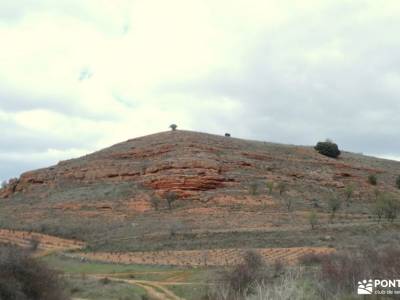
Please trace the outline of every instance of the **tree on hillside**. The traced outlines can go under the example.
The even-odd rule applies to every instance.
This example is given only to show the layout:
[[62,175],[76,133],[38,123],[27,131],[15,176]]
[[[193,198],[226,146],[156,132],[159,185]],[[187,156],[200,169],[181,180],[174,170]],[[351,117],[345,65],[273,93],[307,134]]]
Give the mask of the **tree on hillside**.
[[370,184],[375,186],[376,185],[377,185],[378,180],[376,175],[374,174],[370,174],[368,177],[368,181]]
[[396,179],[396,187],[400,189],[400,174]]
[[161,203],[159,196],[155,194],[152,194],[150,197],[150,202],[153,208],[157,211],[159,207],[160,201]]
[[373,214],[377,217],[378,221],[378,224],[381,220],[384,216],[388,221],[393,222],[397,215],[400,209],[400,204],[398,200],[393,195],[386,193],[380,193],[377,197],[377,199],[373,205],[371,210]]
[[330,221],[333,222],[333,220],[337,211],[338,211],[341,205],[341,204],[340,200],[336,197],[331,197],[328,202],[328,206],[331,213],[330,217]]
[[272,195],[274,184],[272,181],[268,181],[266,184],[268,191],[269,194]]
[[283,202],[285,207],[286,208],[288,213],[290,213],[291,212],[293,208],[293,204],[294,200],[292,197],[288,196],[289,197],[283,198]]
[[247,299],[247,296],[255,292],[255,283],[260,283],[265,282],[267,278],[266,265],[263,257],[256,251],[249,250],[243,254],[239,263],[230,268],[217,273],[217,278],[215,278],[215,283],[211,285],[213,290],[212,295],[209,299]]
[[314,148],[317,152],[325,156],[327,156],[333,158],[337,158],[341,153],[339,149],[337,144],[328,139],[326,141],[322,142],[318,142]]
[[254,196],[258,194],[258,190],[259,186],[258,182],[251,182],[249,185],[248,189],[250,194]]
[[316,210],[312,210],[309,214],[308,217],[308,221],[310,225],[312,230],[313,230],[318,223],[318,217],[316,212],[314,211]]
[[178,195],[174,192],[172,191],[170,191],[166,193],[164,197],[167,202],[168,208],[170,210],[172,210],[172,204],[178,199]]
[[385,210],[385,205],[383,197],[379,197],[375,202],[373,205],[371,210],[372,210],[373,215],[374,215],[377,217],[378,221],[379,224],[384,214]]
[[279,192],[279,195],[282,196],[282,195],[287,189],[287,184],[284,182],[280,182],[277,187]]
[[176,124],[172,124],[168,127],[172,129],[172,131],[175,131],[176,130],[178,126]]
[[345,193],[345,198],[346,206],[350,206],[350,205],[354,191],[354,187],[351,183],[350,185],[346,186],[344,193]]
[[384,213],[385,217],[388,221],[393,222],[395,218],[396,219],[399,209],[399,201],[392,195],[386,194],[384,197]]

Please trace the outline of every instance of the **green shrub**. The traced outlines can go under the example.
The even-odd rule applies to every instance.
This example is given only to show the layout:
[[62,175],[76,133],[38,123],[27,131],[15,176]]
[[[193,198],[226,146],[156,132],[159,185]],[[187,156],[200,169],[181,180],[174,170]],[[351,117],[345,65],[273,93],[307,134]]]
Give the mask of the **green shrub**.
[[337,144],[331,141],[328,140],[324,142],[318,142],[314,149],[321,154],[332,158],[337,158],[341,153],[339,149]]
[[377,185],[377,176],[373,174],[370,174],[368,177],[368,182],[372,185]]

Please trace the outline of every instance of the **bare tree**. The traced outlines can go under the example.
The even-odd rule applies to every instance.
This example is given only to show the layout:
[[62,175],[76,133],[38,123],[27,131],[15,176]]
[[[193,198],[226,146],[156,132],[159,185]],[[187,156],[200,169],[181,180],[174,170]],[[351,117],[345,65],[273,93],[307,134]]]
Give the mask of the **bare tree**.
[[329,209],[331,213],[330,217],[330,221],[333,222],[333,220],[337,211],[338,211],[341,205],[341,203],[339,199],[335,197],[331,197],[328,202]]
[[318,222],[318,218],[317,214],[313,209],[308,216],[308,221],[310,225],[312,230],[314,229]]
[[178,195],[175,192],[171,191],[169,192],[167,192],[164,197],[167,202],[168,208],[170,211],[172,208],[172,204],[178,199]]
[[294,202],[292,197],[287,197],[283,199],[284,204],[289,214],[293,209],[293,202]]
[[33,252],[37,250],[38,249],[40,244],[40,240],[36,237],[34,236],[30,238],[29,243],[29,250]]
[[268,181],[266,184],[268,191],[269,194],[271,195],[273,191],[274,183],[272,181]]
[[280,182],[278,185],[278,187],[279,195],[282,196],[282,195],[287,189],[287,184],[284,182]]
[[345,198],[346,206],[350,206],[350,204],[354,191],[354,186],[352,184],[348,185],[345,189]]
[[150,197],[150,202],[153,208],[157,211],[159,208],[159,207],[161,200],[159,196],[155,194],[152,194]]

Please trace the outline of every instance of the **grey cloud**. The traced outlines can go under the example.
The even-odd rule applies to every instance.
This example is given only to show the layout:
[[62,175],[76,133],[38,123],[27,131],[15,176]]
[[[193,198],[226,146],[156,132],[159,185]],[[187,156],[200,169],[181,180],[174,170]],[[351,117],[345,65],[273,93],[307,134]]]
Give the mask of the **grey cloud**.
[[[319,16],[322,20],[301,18],[276,31],[267,31],[258,36],[256,45],[243,59],[241,72],[229,74],[228,72],[218,73],[188,85],[178,83],[165,88],[166,93],[172,90],[195,94],[199,97],[225,97],[239,101],[243,108],[236,119],[226,124],[226,119],[220,119],[222,126],[228,127],[246,137],[289,143],[310,144],[327,137],[337,140],[343,148],[356,152],[390,154],[395,152],[400,155],[400,144],[397,137],[400,124],[400,89],[390,90],[383,84],[388,73],[400,75],[400,54],[397,50],[400,42],[396,35],[400,28],[400,23],[393,24],[390,18],[381,18],[379,24],[373,19],[371,23],[358,21],[353,17],[362,13],[365,6],[353,6],[351,12],[337,6],[337,15],[330,10]],[[194,113],[197,126],[207,128],[209,122],[219,118],[218,113],[210,113],[205,117]],[[322,56],[314,61],[306,55],[321,51]],[[330,57],[330,51],[337,51],[338,57]]]
[[19,177],[19,175],[29,170],[37,169],[38,168],[43,167],[43,162],[26,161],[22,161],[5,159],[0,159],[0,182],[7,180],[14,177]]
[[[49,96],[50,95],[37,96],[25,91],[22,89],[18,91],[14,88],[13,89],[0,85],[0,110],[11,113],[26,111],[37,109],[43,109],[71,116],[97,121],[117,121],[118,117],[108,112],[98,112],[89,109],[82,104],[82,103],[67,97],[59,95]],[[90,73],[86,75],[85,80],[89,79],[92,75]]]

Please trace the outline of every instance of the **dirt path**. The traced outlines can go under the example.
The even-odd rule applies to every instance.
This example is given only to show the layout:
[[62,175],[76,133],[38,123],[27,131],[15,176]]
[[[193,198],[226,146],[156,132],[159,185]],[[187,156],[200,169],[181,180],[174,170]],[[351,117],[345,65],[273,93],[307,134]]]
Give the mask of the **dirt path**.
[[7,244],[16,245],[25,248],[29,248],[36,244],[37,247],[35,255],[40,256],[46,255],[53,252],[57,252],[71,250],[82,249],[85,245],[85,243],[81,241],[68,239],[59,238],[54,236],[32,232],[13,230],[4,229],[0,229],[0,243]]
[[[159,281],[136,280],[132,279],[124,279],[108,276],[91,275],[90,277],[98,279],[102,279],[107,278],[113,281],[125,282],[134,285],[139,286],[145,289],[151,299],[158,300],[186,300],[183,298],[179,297],[171,291],[164,286],[165,282]],[[176,284],[187,284],[180,282],[176,282]],[[109,274],[114,276],[117,274]],[[171,284],[170,282],[166,285]],[[189,284],[191,283],[186,283]]]

